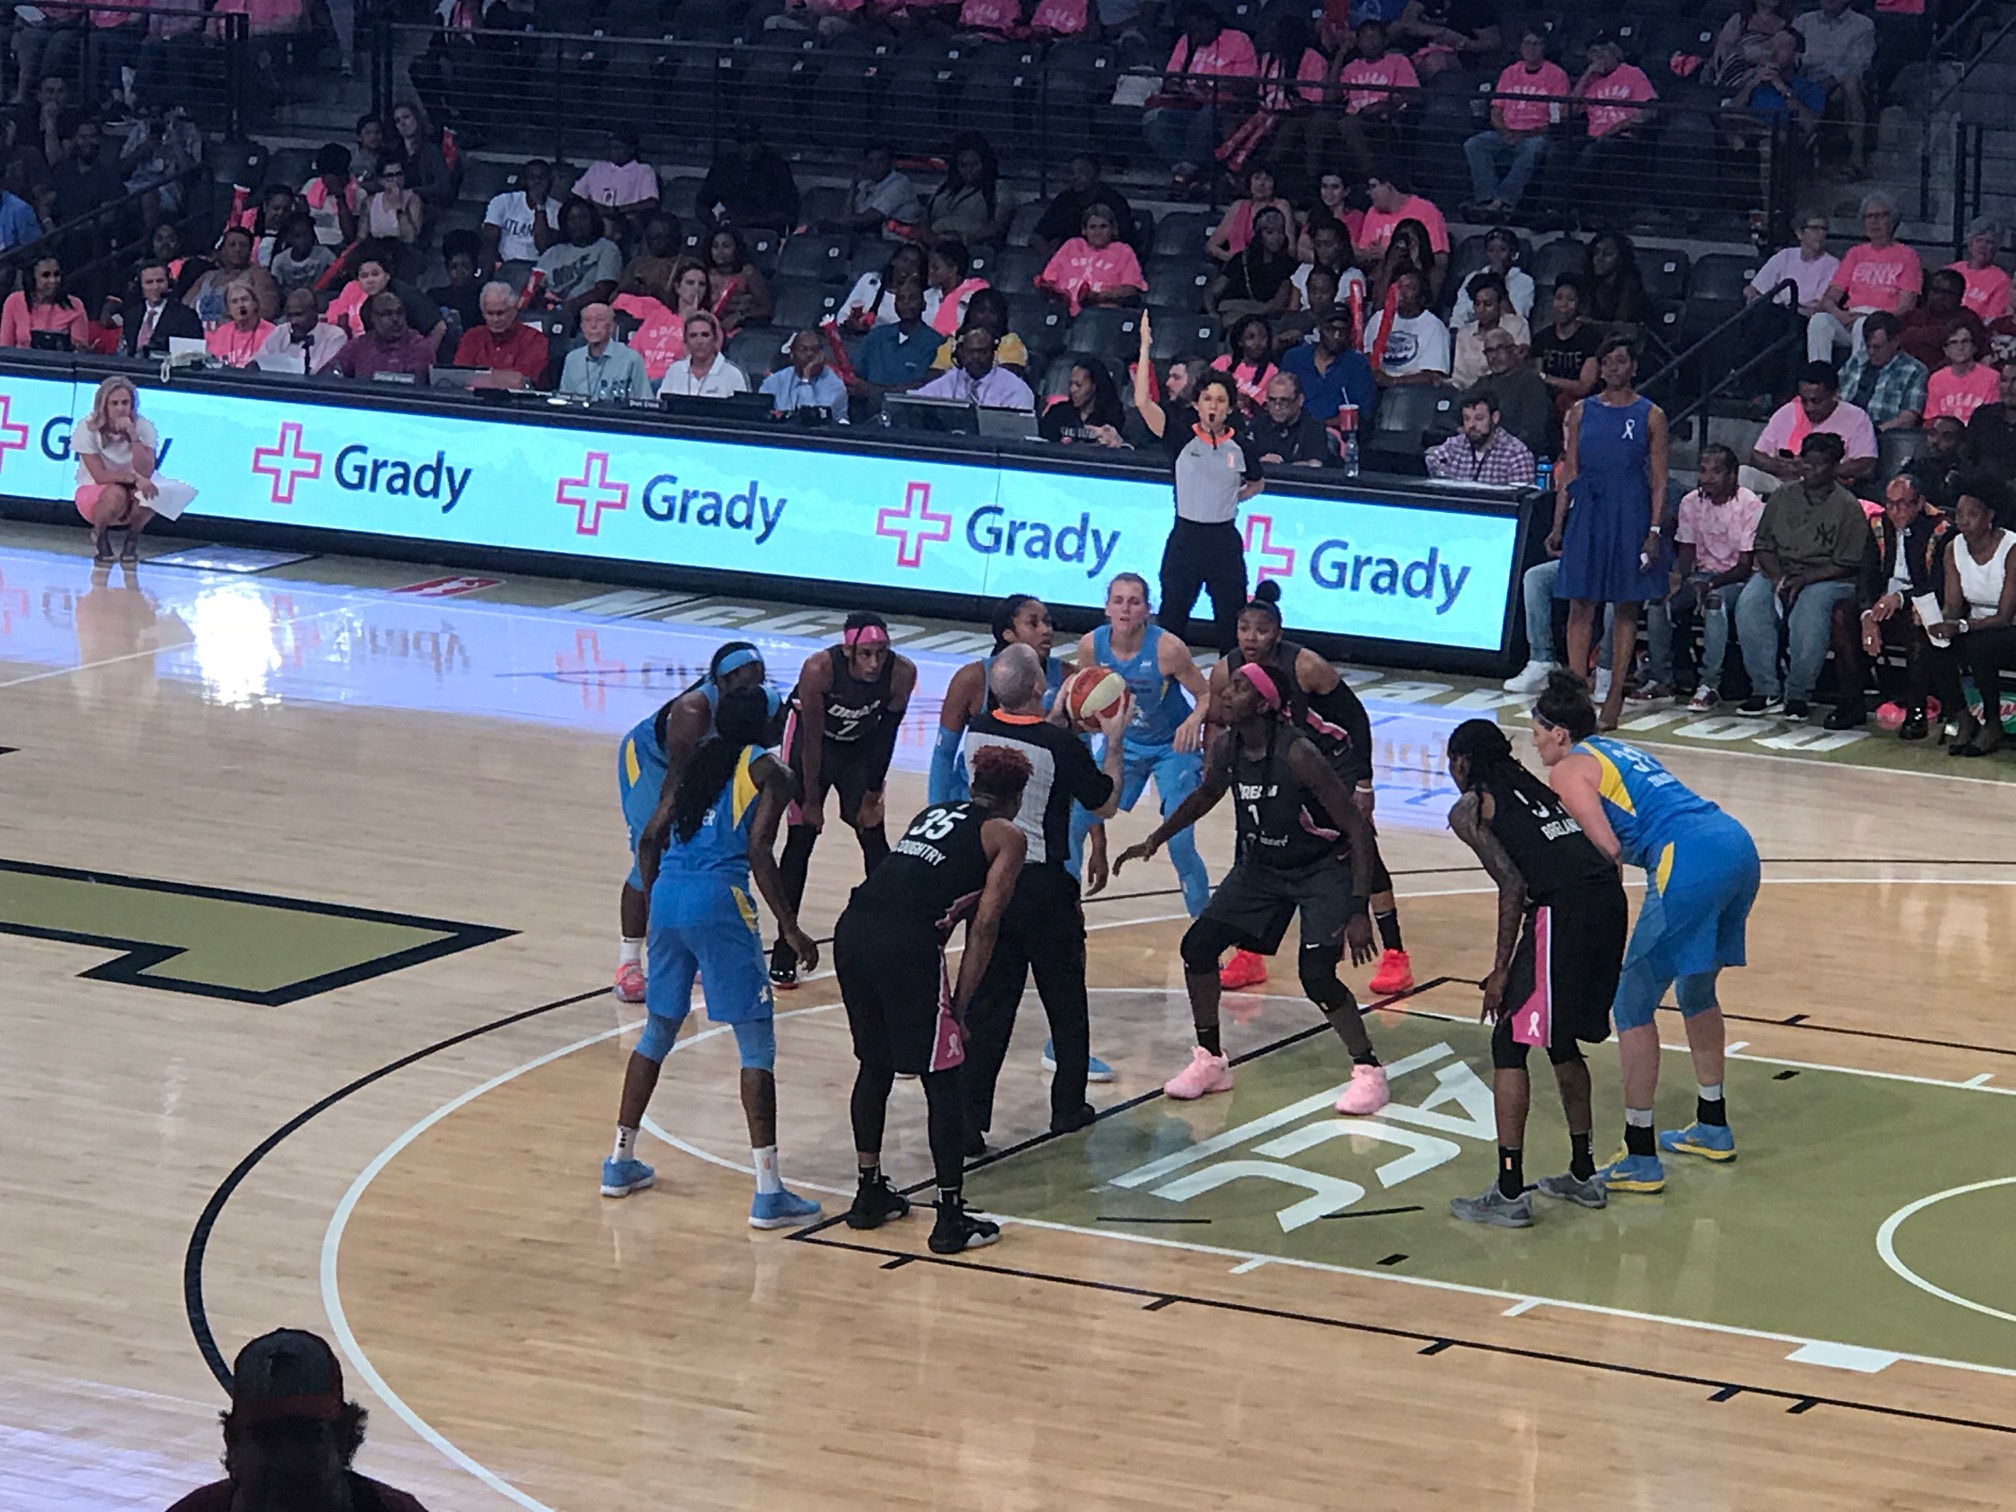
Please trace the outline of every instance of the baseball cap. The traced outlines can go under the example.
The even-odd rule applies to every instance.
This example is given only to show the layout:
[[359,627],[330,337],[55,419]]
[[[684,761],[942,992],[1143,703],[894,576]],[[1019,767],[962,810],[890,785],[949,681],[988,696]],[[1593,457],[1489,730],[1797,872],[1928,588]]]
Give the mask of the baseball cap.
[[252,1426],[280,1419],[338,1420],[344,1404],[343,1382],[339,1361],[328,1343],[314,1333],[283,1328],[256,1338],[243,1347],[234,1364],[231,1415],[236,1426]]
[[1348,325],[1352,317],[1348,306],[1337,304],[1329,307],[1322,311],[1318,319],[1318,325],[1343,324]]

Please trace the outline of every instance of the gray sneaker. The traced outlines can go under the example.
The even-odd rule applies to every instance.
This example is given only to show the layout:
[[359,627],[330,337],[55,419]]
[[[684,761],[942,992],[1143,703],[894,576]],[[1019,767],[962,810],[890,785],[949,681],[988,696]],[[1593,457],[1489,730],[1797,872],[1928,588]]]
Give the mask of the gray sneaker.
[[1536,1189],[1545,1196],[1593,1209],[1601,1209],[1607,1206],[1607,1186],[1599,1175],[1585,1180],[1568,1173],[1558,1175],[1542,1177],[1536,1182]]
[[1532,1225],[1533,1219],[1529,1198],[1523,1193],[1516,1199],[1505,1199],[1495,1183],[1477,1197],[1459,1197],[1451,1200],[1450,1208],[1453,1215],[1465,1221],[1507,1228],[1524,1228]]

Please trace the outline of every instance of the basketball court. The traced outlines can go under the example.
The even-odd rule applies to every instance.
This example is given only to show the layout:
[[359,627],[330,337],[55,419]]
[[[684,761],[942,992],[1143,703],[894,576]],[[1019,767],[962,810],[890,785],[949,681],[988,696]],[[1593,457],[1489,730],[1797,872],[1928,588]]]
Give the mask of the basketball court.
[[[696,675],[722,638],[755,639],[781,687],[845,612],[320,557],[292,562],[214,550],[94,574],[76,532],[0,527],[1,950],[9,988],[0,1094],[0,1508],[160,1507],[216,1473],[219,1370],[249,1336],[287,1324],[331,1337],[371,1421],[359,1468],[442,1508],[1443,1508],[2003,1506],[2016,1464],[2016,1033],[2007,1022],[2016,876],[2007,760],[1966,763],[1798,727],[1651,715],[1625,729],[1752,829],[1766,862],[1747,970],[1725,976],[1736,1163],[1668,1162],[1667,1192],[1590,1212],[1544,1204],[1530,1231],[1475,1229],[1446,1212],[1492,1175],[1489,1058],[1476,981],[1489,968],[1493,890],[1442,820],[1453,798],[1440,753],[1456,721],[1520,702],[1466,679],[1364,675],[1377,743],[1378,817],[1419,985],[1371,1016],[1395,1101],[1369,1121],[1330,1111],[1349,1064],[1287,971],[1225,1004],[1236,1091],[1189,1105],[1159,1095],[1191,1040],[1175,947],[1185,920],[1166,859],[1133,868],[1088,907],[1094,1050],[1119,1072],[1089,1131],[1052,1138],[1033,993],[1003,1075],[991,1156],[969,1177],[969,1199],[1005,1223],[1001,1244],[949,1260],[927,1251],[928,1214],[864,1235],[837,1221],[852,1192],[849,1040],[829,973],[778,999],[780,1131],[786,1181],[827,1203],[827,1218],[795,1233],[754,1233],[732,1038],[695,1017],[667,1065],[640,1148],[659,1185],[618,1203],[595,1189],[640,1011],[608,993],[625,846],[613,772],[619,735]],[[974,627],[908,620],[891,631],[921,672],[887,801],[897,825],[920,807],[938,699],[951,672],[989,645]],[[853,839],[834,822],[814,859],[805,923],[823,939],[859,872]],[[900,1186],[928,1179],[920,1092],[899,1082],[884,1162]],[[1565,1167],[1567,1139],[1543,1075],[1527,1150],[1529,1176]],[[1614,1050],[1594,1053],[1599,1158],[1621,1124]],[[1682,1048],[1663,1066],[1661,1125],[1684,1123],[1693,1079]],[[1230,818],[1213,815],[1198,836],[1215,880],[1230,861]],[[1148,802],[1113,824],[1116,850],[1155,822]]]

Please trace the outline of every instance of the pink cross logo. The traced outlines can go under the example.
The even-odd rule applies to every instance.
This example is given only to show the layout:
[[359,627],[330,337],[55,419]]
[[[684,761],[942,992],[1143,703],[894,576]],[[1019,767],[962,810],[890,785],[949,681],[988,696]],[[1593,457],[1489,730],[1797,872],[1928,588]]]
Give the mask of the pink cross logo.
[[931,485],[927,482],[911,482],[907,486],[903,507],[879,509],[875,534],[898,540],[896,559],[898,567],[913,569],[920,566],[925,543],[949,541],[954,521],[949,514],[933,512],[930,506]]
[[4,464],[5,453],[12,450],[25,449],[28,443],[28,427],[10,419],[11,396],[0,394],[0,464]]
[[1285,578],[1292,576],[1295,554],[1293,548],[1272,545],[1271,540],[1271,516],[1249,515],[1245,523],[1244,550],[1256,555],[1259,563],[1256,578],[1256,583],[1272,577]]
[[608,453],[590,452],[585,455],[582,473],[579,478],[561,478],[556,489],[556,503],[577,509],[576,534],[590,536],[598,535],[602,510],[620,511],[627,508],[629,484],[608,478]]
[[277,442],[274,446],[254,448],[251,472],[269,478],[271,485],[271,503],[292,505],[296,484],[301,481],[319,479],[323,458],[321,453],[304,450],[302,446],[302,425],[289,421],[282,424]]

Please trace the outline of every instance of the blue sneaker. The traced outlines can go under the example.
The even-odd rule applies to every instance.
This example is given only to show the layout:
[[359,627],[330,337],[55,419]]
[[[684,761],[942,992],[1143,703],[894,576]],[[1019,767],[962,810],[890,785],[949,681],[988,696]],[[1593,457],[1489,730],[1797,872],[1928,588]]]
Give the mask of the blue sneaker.
[[785,1189],[771,1193],[755,1193],[752,1199],[749,1220],[750,1227],[765,1230],[786,1228],[818,1217],[821,1212],[821,1203],[800,1197]]
[[1727,1162],[1737,1157],[1731,1129],[1726,1125],[1711,1125],[1696,1121],[1684,1129],[1661,1132],[1658,1136],[1658,1146],[1666,1152],[1691,1154],[1719,1162]]
[[1603,1182],[1607,1191],[1649,1194],[1661,1192],[1664,1186],[1663,1166],[1656,1156],[1639,1156],[1620,1150],[1610,1163],[1597,1171],[1597,1178]]
[[618,1160],[612,1157],[605,1159],[602,1171],[600,1192],[603,1197],[620,1198],[651,1187],[655,1181],[655,1170],[649,1165],[636,1159]]
[[[1094,1055],[1088,1059],[1088,1082],[1104,1084],[1116,1082],[1118,1076],[1109,1065]],[[1057,1067],[1054,1057],[1054,1041],[1046,1039],[1042,1050],[1041,1065],[1044,1071],[1054,1073]]]

